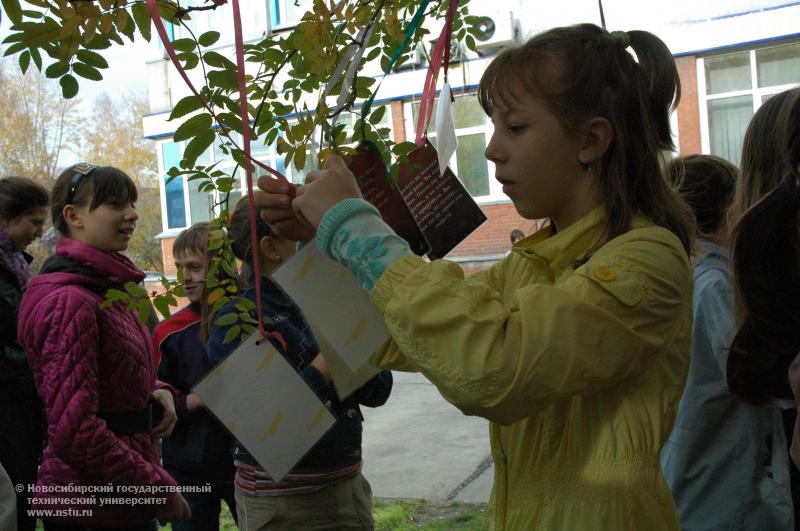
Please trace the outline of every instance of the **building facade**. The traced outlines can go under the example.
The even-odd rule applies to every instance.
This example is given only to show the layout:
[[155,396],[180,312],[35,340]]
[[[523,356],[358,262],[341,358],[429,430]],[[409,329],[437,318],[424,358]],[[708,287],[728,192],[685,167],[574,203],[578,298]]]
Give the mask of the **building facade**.
[[[672,121],[680,154],[714,153],[738,164],[744,131],[754,111],[773,94],[800,85],[800,26],[791,22],[800,20],[800,2],[730,0],[703,14],[683,0],[676,1],[676,12],[670,17],[652,18],[652,5],[639,14],[621,10],[623,2],[609,0],[605,15],[609,30],[637,28],[654,32],[666,42],[676,59],[682,85],[682,99]],[[482,156],[493,130],[474,94],[484,68],[498,50],[549,27],[584,22],[600,23],[596,1],[568,0],[565,7],[513,0],[470,0],[470,13],[487,18],[486,32],[476,55],[461,45],[453,47],[455,62],[451,64],[449,80],[455,95],[454,111],[459,148],[449,164],[489,219],[447,256],[460,263],[468,272],[487,267],[503,256],[510,246],[509,233],[517,227],[529,235],[535,222],[520,218],[494,178],[493,164]],[[180,161],[184,143],[171,140],[179,122],[167,122],[173,104],[190,93],[156,44],[147,63],[151,114],[143,118],[145,136],[157,140],[161,188],[163,229],[161,239],[166,275],[176,274],[170,248],[177,234],[192,223],[207,220],[216,198],[177,178],[166,185],[166,171]],[[374,106],[386,105],[383,122],[396,142],[413,139],[420,94],[427,66],[421,53],[413,63],[383,79]],[[259,39],[270,26],[274,32],[290,30],[312,2],[307,0],[252,0],[243,4],[244,38]],[[220,29],[220,20],[231,20],[228,7],[215,11],[193,15],[192,28],[197,36],[212,27],[223,34],[217,51],[232,56],[232,30]],[[301,182],[304,173],[285,165],[272,146],[252,144],[254,156],[285,174],[295,182]],[[234,164],[217,142],[197,163],[219,162],[218,168],[233,168]],[[362,75],[382,76],[377,65],[368,65]],[[244,188],[244,176],[242,171],[239,188],[233,194],[234,199]]]

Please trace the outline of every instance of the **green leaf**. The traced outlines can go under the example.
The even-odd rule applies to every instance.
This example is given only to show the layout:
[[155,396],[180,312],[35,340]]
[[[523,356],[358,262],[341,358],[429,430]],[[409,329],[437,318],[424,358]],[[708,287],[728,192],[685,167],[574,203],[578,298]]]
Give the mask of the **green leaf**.
[[213,70],[208,73],[209,86],[223,89],[234,90],[238,87],[238,76],[235,70]]
[[19,24],[22,20],[22,12],[19,0],[2,0],[2,5],[3,9],[13,24],[15,25]]
[[379,123],[381,119],[382,119],[384,115],[386,110],[386,106],[382,106],[376,110],[370,115],[369,120],[370,122],[375,123]]
[[42,62],[41,55],[38,49],[36,48],[31,48],[30,51],[31,56],[38,70],[41,71],[42,67]]
[[300,170],[304,169],[305,165],[306,157],[306,153],[305,149],[298,149],[295,155],[294,160],[295,167]]
[[96,33],[90,42],[84,44],[85,48],[93,50],[106,49],[111,46],[109,39]]
[[223,345],[230,342],[237,338],[241,331],[241,326],[237,325],[229,329],[225,335],[223,339]]
[[174,40],[171,44],[176,51],[185,52],[190,52],[194,51],[197,47],[195,41],[189,38],[183,38]]
[[214,324],[218,326],[229,326],[235,324],[240,319],[236,313],[229,313],[219,317],[215,320]]
[[[170,318],[170,311],[168,302],[165,297],[161,296],[156,296],[152,301],[154,306],[161,315],[165,318]],[[136,5],[141,5],[140,3]]]
[[151,18],[144,2],[141,2],[134,4],[131,10],[133,18],[141,34],[145,40],[149,42],[151,38]]
[[105,69],[109,67],[108,63],[105,58],[101,55],[93,51],[84,49],[80,49],[76,54],[78,60],[90,66],[101,69]]
[[194,95],[190,95],[183,98],[176,103],[168,119],[171,120],[176,119],[191,113],[203,107],[203,103]]
[[29,66],[31,57],[30,52],[26,50],[20,54],[19,59],[19,66],[24,76]]
[[231,60],[216,52],[212,51],[208,51],[203,53],[203,59],[206,64],[213,67],[218,68],[222,68],[236,70],[236,65]]
[[73,62],[72,67],[73,71],[80,76],[90,80],[99,81],[103,79],[103,77],[99,70],[93,67],[80,62]]
[[190,70],[196,67],[199,63],[199,57],[196,53],[192,52],[184,52],[177,55],[178,59],[184,62],[184,70]]
[[69,64],[65,62],[61,62],[59,61],[49,65],[45,71],[45,76],[49,78],[57,78],[62,76],[68,73],[69,69]]
[[175,142],[188,139],[199,134],[204,131],[211,128],[212,124],[211,114],[203,113],[198,115],[191,117],[177,128],[174,134],[173,139]]
[[62,90],[62,94],[65,99],[70,99],[76,96],[79,90],[79,86],[77,81],[71,74],[67,74],[60,78],[59,82]]
[[4,56],[12,55],[25,49],[28,47],[28,44],[21,42],[12,45],[5,50]]
[[216,136],[214,131],[210,129],[207,129],[194,137],[185,147],[182,159],[191,161],[191,164],[194,165],[198,157],[207,149],[212,145]]
[[205,47],[211,46],[217,42],[220,37],[220,33],[216,31],[209,31],[204,33],[198,38],[198,42]]

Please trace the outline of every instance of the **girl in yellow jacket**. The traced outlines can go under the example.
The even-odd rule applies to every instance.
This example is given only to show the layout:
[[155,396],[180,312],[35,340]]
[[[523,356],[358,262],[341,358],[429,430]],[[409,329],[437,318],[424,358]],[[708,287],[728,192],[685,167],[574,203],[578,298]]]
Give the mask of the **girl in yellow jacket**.
[[288,186],[262,178],[258,200],[264,218],[278,233],[308,241],[314,234],[321,249],[353,270],[385,318],[393,339],[373,360],[379,367],[421,372],[435,384],[443,396],[465,413],[490,419],[495,475],[489,514],[490,529],[619,530],[680,529],[674,504],[659,467],[659,450],[670,432],[685,379],[690,349],[691,277],[688,256],[694,231],[691,212],[666,185],[659,162],[660,151],[672,147],[668,113],[679,97],[678,75],[669,50],[656,36],[640,31],[609,33],[591,24],[553,29],[497,56],[480,82],[479,100],[496,127],[485,156],[495,164],[497,178],[523,218],[550,218],[553,224],[516,244],[511,255],[488,270],[466,279],[457,264],[443,260],[427,262],[416,256],[361,197],[354,178],[338,157],[330,157],[323,171],[313,172],[290,205]]

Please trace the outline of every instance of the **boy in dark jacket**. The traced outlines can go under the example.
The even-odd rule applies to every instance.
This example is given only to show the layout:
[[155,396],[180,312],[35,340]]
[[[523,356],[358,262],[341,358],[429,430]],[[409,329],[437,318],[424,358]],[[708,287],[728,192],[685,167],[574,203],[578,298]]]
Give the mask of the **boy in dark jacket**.
[[180,234],[173,244],[173,254],[176,266],[183,276],[183,287],[191,304],[157,326],[153,334],[154,352],[159,368],[159,379],[169,383],[180,393],[176,402],[178,421],[171,437],[164,440],[162,452],[164,466],[180,484],[192,512],[191,520],[172,523],[173,531],[195,531],[218,530],[221,500],[225,500],[232,515],[236,517],[233,482],[234,470],[230,451],[233,441],[225,429],[204,407],[203,403],[191,389],[211,368],[200,335],[204,284],[207,271],[207,250],[209,231],[209,223],[196,223]]

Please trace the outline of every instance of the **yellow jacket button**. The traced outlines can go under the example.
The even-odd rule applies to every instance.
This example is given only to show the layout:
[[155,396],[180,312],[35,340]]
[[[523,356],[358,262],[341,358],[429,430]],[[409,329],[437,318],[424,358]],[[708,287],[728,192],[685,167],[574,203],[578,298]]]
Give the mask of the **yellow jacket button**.
[[594,274],[596,278],[602,281],[612,281],[616,278],[616,274],[613,269],[605,266],[602,266],[595,269]]

